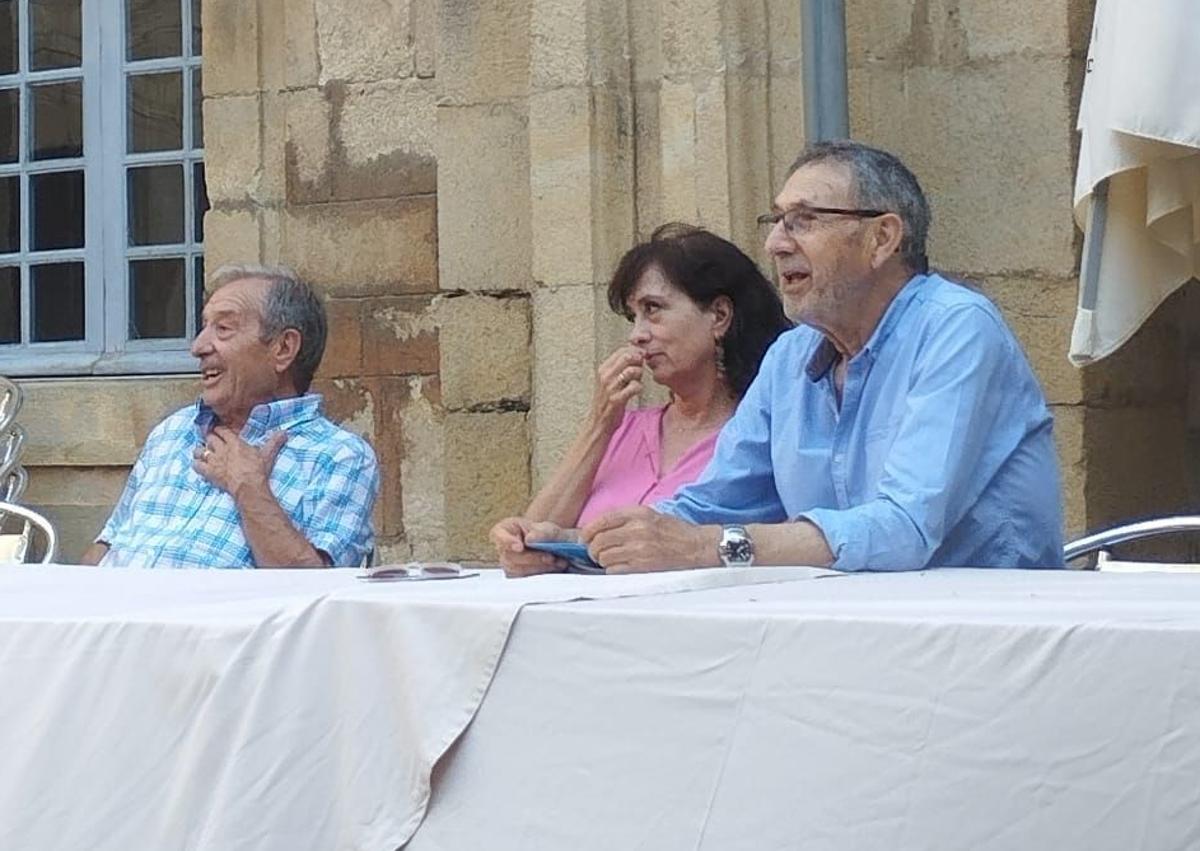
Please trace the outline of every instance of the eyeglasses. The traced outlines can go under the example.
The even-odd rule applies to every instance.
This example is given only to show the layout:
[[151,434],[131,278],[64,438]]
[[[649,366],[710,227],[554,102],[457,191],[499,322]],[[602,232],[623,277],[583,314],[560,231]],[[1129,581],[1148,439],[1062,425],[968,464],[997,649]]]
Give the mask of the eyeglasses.
[[799,205],[782,212],[775,212],[762,215],[757,218],[758,224],[770,230],[781,222],[789,236],[795,238],[811,232],[820,215],[846,216],[858,218],[873,218],[886,215],[888,211],[869,209],[839,208],[803,205]]

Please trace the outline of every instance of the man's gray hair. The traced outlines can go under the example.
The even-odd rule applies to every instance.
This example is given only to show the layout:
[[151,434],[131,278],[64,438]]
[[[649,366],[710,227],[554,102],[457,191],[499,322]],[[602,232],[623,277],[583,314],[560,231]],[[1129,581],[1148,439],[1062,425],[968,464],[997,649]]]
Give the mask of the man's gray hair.
[[223,265],[210,275],[210,290],[238,280],[255,279],[266,281],[269,285],[261,316],[261,336],[264,341],[272,339],[288,328],[297,330],[301,338],[300,348],[292,365],[293,377],[298,393],[307,393],[323,355],[327,337],[327,320],[324,305],[311,286],[300,279],[294,271],[284,266]]
[[928,202],[915,175],[894,154],[850,140],[836,140],[815,143],[807,147],[792,165],[789,175],[806,165],[824,162],[835,162],[846,166],[852,178],[856,195],[855,203],[862,208],[893,212],[901,218],[904,228],[900,252],[912,273],[928,272],[926,245],[931,218]]

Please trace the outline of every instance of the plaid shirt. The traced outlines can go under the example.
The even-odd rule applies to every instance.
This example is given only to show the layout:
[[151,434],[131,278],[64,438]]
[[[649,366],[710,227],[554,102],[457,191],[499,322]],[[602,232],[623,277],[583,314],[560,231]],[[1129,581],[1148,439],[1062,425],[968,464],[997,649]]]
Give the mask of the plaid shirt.
[[[111,547],[100,564],[107,566],[253,568],[255,561],[241,529],[239,513],[232,498],[193,470],[194,453],[216,420],[213,411],[200,401],[165,418],[151,433],[131,473],[121,497],[98,539]],[[287,431],[287,440],[277,457],[270,478],[270,489],[297,529],[301,531],[313,547],[329,555],[334,566],[358,566],[373,549],[371,513],[380,485],[375,453],[363,439],[339,427],[323,416],[321,395],[309,394],[255,406],[240,436],[256,447],[277,429]]]

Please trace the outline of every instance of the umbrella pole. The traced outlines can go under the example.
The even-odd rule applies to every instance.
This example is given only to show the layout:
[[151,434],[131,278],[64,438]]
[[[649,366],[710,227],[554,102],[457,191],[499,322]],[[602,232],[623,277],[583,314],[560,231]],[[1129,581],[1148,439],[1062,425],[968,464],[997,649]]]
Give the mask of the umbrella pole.
[[1084,243],[1080,300],[1080,309],[1094,310],[1097,302],[1101,259],[1107,219],[1109,179],[1105,178],[1093,188]]

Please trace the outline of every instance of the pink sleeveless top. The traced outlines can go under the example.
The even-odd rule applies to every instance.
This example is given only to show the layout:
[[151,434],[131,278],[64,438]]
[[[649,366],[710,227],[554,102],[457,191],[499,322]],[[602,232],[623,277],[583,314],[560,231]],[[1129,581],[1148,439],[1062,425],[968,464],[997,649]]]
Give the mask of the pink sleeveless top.
[[589,496],[582,509],[576,525],[581,527],[610,510],[637,505],[649,505],[672,496],[682,487],[698,479],[713,455],[719,429],[699,440],[685,451],[673,468],[667,471],[660,470],[662,440],[661,427],[665,406],[628,410],[610,440],[596,473]]

